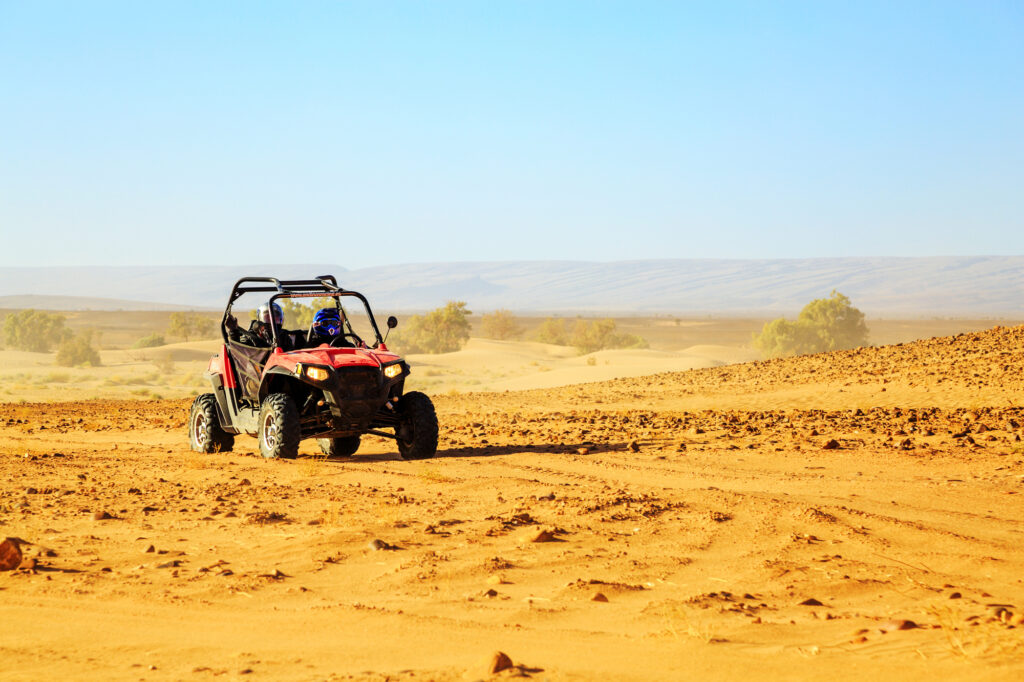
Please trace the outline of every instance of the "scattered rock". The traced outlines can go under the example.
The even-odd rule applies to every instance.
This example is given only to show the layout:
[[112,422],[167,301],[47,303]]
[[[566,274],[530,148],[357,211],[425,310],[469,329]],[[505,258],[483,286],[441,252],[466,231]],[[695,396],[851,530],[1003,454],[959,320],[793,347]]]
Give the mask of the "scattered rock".
[[483,664],[483,672],[487,675],[491,675],[513,667],[513,663],[508,655],[500,651],[496,651],[484,659]]
[[627,447],[630,451],[635,452],[639,452],[640,448],[639,444],[636,440],[632,440],[628,443]]
[[596,592],[591,596],[590,601],[607,603],[609,601],[607,597],[602,593],[600,592]]
[[500,575],[495,574],[488,577],[486,581],[487,585],[496,585],[505,584],[505,582]]
[[529,538],[529,542],[536,543],[540,543],[551,542],[555,540],[555,536],[551,531],[542,529],[528,536]]
[[951,599],[958,599],[962,598],[962,594],[957,591],[955,591],[950,594],[948,598]]
[[826,450],[840,449],[840,443],[834,439],[829,439],[822,447]]
[[373,551],[389,550],[393,550],[397,549],[397,547],[379,539],[374,539],[368,544],[369,548]]
[[581,447],[576,450],[577,454],[582,455],[586,455],[590,454],[590,449],[587,447]]
[[152,553],[156,551],[155,546],[151,544],[144,551],[144,553]]
[[809,598],[799,603],[799,605],[804,606],[825,606],[822,602],[814,598]]
[[114,518],[111,514],[103,510],[101,510],[93,513],[91,518],[95,521],[108,520]]
[[921,627],[912,620],[898,619],[885,622],[880,626],[879,631],[885,633],[896,631],[916,629]]
[[15,538],[5,538],[0,544],[0,571],[7,571],[17,569],[22,561],[22,554],[19,540]]

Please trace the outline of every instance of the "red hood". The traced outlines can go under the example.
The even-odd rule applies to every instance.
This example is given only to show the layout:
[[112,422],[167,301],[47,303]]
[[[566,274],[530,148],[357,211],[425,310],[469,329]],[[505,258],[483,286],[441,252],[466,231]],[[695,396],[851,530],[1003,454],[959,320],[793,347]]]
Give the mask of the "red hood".
[[288,352],[273,352],[268,360],[267,369],[274,365],[292,369],[297,363],[323,365],[335,367],[347,367],[362,366],[379,367],[399,360],[400,356],[391,352],[366,348],[333,348],[325,346],[316,348],[299,350]]

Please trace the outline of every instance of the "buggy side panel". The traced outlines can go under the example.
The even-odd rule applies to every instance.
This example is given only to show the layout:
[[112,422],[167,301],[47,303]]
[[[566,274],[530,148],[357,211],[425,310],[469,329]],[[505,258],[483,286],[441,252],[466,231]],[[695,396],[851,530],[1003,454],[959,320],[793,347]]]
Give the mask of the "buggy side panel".
[[240,393],[240,398],[248,400],[258,404],[259,398],[259,390],[263,369],[270,352],[268,348],[258,348],[230,340],[227,345],[229,358],[233,363],[238,372],[236,379]]

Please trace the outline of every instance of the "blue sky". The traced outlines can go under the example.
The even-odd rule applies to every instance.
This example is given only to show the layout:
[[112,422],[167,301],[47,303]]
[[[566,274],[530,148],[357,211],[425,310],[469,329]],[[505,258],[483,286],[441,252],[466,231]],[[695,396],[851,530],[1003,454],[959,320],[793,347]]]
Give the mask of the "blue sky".
[[361,2],[0,2],[0,265],[220,264],[331,262],[347,267],[432,261],[579,260],[714,257],[914,256],[1024,253],[1024,4],[1017,2]]

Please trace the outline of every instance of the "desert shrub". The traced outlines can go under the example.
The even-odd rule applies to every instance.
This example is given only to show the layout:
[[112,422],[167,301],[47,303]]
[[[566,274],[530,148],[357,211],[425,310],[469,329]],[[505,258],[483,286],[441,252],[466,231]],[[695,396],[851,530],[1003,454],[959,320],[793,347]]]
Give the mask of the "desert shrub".
[[169,320],[168,335],[182,337],[186,343],[192,338],[207,338],[213,335],[215,324],[214,320],[201,314],[192,312],[176,312],[171,314]]
[[53,346],[60,344],[72,334],[65,327],[65,317],[61,315],[43,312],[32,309],[28,309],[6,315],[3,326],[3,336],[5,344],[15,349],[36,352],[49,352]]
[[644,348],[649,347],[647,341],[641,337],[630,334],[616,334],[616,321],[609,319],[597,320],[588,323],[580,319],[575,324],[572,336],[569,341],[569,345],[573,346],[581,355],[605,349]]
[[499,309],[489,314],[484,314],[481,319],[481,333],[483,337],[492,339],[503,340],[519,339],[523,333],[523,329],[517,322],[511,312],[503,309]]
[[61,342],[56,355],[56,363],[61,366],[72,367],[70,366],[86,365],[97,367],[102,364],[99,354],[93,343],[97,336],[93,329],[80,331],[77,335],[70,336]]
[[802,309],[796,321],[788,321],[781,317],[765,324],[760,334],[755,335],[754,344],[767,357],[779,357],[814,353],[853,348],[867,344],[868,331],[861,311],[851,305],[850,299],[834,289],[829,298],[813,300]]
[[449,301],[446,305],[422,315],[414,315],[408,319],[402,332],[396,336],[395,343],[407,353],[423,353],[438,354],[456,351],[462,348],[469,339],[470,326],[468,315],[472,313],[466,307],[466,303],[461,301]]
[[161,334],[157,333],[153,333],[137,340],[132,346],[133,349],[139,349],[156,347],[166,345],[165,337]]
[[175,369],[175,364],[170,353],[166,353],[159,356],[153,360],[153,364],[163,375],[167,375],[173,373]]
[[565,320],[554,318],[547,318],[540,326],[533,336],[534,340],[543,343],[555,345],[568,345],[568,334],[566,329]]

